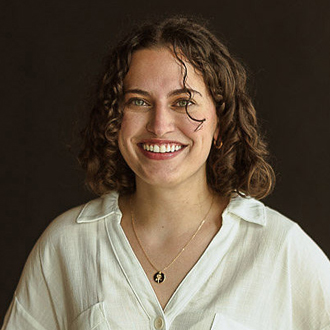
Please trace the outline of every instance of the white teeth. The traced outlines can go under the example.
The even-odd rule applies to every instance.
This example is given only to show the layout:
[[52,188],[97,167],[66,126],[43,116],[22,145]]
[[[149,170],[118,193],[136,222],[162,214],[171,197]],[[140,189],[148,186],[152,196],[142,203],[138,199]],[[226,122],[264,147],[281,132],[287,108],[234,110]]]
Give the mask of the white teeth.
[[182,147],[181,145],[167,144],[163,144],[159,145],[155,144],[143,144],[143,149],[152,152],[157,153],[161,153],[172,152],[180,150]]

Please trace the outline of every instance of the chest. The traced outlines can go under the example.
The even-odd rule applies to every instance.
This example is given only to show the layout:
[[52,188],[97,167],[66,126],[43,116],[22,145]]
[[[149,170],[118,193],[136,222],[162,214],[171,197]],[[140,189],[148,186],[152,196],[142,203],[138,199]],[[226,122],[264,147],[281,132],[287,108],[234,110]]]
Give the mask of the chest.
[[[102,262],[96,263],[102,267],[98,271],[86,260],[85,264],[91,274],[89,283],[85,283],[84,288],[77,293],[84,293],[89,286],[94,285],[89,292],[98,292],[99,296],[92,300],[88,294],[89,306],[94,301],[104,302],[104,312],[111,327],[118,330],[126,328],[147,329],[162,316],[166,323],[166,329],[219,329],[223,328],[228,320],[223,320],[219,312],[239,322],[247,317],[252,318],[254,323],[260,325],[254,329],[278,329],[285,328],[279,321],[288,322],[288,307],[284,302],[290,300],[281,293],[281,300],[276,301],[276,291],[271,289],[278,286],[274,281],[273,267],[264,268],[256,270],[255,255],[250,249],[243,249],[242,244],[238,245],[235,239],[236,227],[229,227],[225,225],[211,242],[198,240],[169,267],[164,272],[166,279],[161,283],[155,282],[153,278],[156,271],[151,265],[132,237],[125,233],[117,227],[109,225],[106,231],[110,233],[109,239],[103,242],[95,255],[100,256]],[[150,257],[157,267],[168,264],[173,258],[173,254],[167,260],[168,254],[164,246],[160,249],[155,250]],[[170,246],[167,251],[177,253],[177,247]],[[269,326],[266,320],[272,320],[277,327]],[[283,288],[283,292],[290,292],[289,288]],[[69,281],[79,285],[78,281]]]
[[126,236],[134,253],[145,273],[152,288],[155,293],[160,304],[164,310],[168,302],[187,275],[198,261],[220,228],[221,224],[215,225],[206,225],[196,236],[187,235],[187,237],[173,241],[163,241],[160,245],[157,239],[149,240],[155,244],[148,244],[144,245],[132,227],[123,222],[122,226]]

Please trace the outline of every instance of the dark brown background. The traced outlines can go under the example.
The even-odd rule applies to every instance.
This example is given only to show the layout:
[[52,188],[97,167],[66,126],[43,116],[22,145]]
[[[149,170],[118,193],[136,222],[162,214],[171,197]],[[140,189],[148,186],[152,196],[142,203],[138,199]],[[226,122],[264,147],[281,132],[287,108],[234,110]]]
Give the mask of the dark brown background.
[[257,111],[268,137],[270,148],[275,157],[274,162],[278,179],[276,191],[265,202],[297,222],[322,248],[329,257],[330,253],[329,199],[328,194],[330,178],[329,126],[330,100],[330,8],[328,0],[304,0],[256,1],[218,0],[214,5],[208,0],[193,3],[186,1],[135,1],[73,0],[36,0],[32,1],[2,0],[0,6],[0,34],[1,50],[0,54],[1,108],[1,169],[2,177],[1,202],[1,244],[0,319],[7,309],[25,261],[36,240],[52,219],[67,209],[85,202],[93,197],[83,186],[83,178],[74,156],[67,149],[75,119],[81,116],[86,94],[100,69],[109,44],[117,38],[118,32],[123,31],[135,21],[166,14],[180,13],[199,14],[209,19],[211,28],[226,39],[230,49],[242,59],[251,70]]

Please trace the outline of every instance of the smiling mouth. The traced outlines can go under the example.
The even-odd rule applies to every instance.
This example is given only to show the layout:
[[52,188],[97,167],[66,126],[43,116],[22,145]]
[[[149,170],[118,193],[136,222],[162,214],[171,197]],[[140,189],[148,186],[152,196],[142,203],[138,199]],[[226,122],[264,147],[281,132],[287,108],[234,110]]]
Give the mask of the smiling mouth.
[[164,144],[151,144],[143,143],[141,145],[144,150],[154,153],[170,153],[178,151],[184,147],[183,145],[173,144],[168,143]]

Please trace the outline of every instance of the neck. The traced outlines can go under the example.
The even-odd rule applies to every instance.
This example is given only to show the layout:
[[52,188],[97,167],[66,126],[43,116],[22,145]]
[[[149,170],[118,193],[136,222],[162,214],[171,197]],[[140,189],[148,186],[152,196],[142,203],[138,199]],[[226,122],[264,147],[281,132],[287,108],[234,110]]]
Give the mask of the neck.
[[194,186],[183,185],[179,187],[174,187],[162,188],[151,186],[146,187],[144,184],[137,184],[137,189],[131,200],[131,206],[134,212],[136,223],[152,230],[161,228],[166,229],[170,232],[177,232],[186,231],[188,227],[195,228],[210,208],[213,198],[214,200],[214,205],[219,204],[220,196],[215,196],[213,192],[208,188],[207,184],[203,185],[197,184]]

